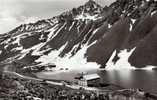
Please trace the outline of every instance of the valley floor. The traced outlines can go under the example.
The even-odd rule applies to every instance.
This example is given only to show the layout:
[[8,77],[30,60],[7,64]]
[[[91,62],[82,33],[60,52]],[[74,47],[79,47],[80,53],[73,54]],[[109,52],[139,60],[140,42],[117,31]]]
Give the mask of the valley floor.
[[127,89],[112,91],[108,91],[106,90],[102,91],[95,89],[95,90],[91,88],[80,88],[75,86],[73,87],[69,85],[61,84],[62,83],[55,84],[58,82],[47,81],[26,76],[21,75],[15,72],[12,72],[5,70],[1,76],[0,79],[1,83],[0,84],[0,100],[157,100],[157,96],[137,90],[133,89]]

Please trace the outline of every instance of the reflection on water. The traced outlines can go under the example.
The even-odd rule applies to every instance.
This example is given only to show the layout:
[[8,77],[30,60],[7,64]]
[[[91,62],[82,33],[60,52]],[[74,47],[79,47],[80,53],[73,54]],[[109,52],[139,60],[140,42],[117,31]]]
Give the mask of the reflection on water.
[[88,70],[88,72],[84,71],[74,70],[65,70],[67,71],[63,70],[52,72],[42,72],[36,73],[36,76],[39,78],[45,79],[60,80],[64,80],[73,81],[76,76],[80,73],[84,72],[86,74],[90,74],[97,73],[97,70],[93,70],[95,69],[91,70]]
[[125,70],[118,70],[102,71],[101,70],[100,75],[105,82],[110,83],[116,84],[122,86],[126,88],[139,88],[149,92],[157,93],[157,71],[153,70],[127,70],[123,69]]
[[[112,84],[110,83],[126,88],[139,88],[143,90],[148,92],[157,93],[157,70],[136,70],[126,69],[123,69],[119,70],[108,70],[100,71],[99,74],[104,82],[107,83]],[[77,71],[57,71],[55,72],[42,72],[35,74],[40,78],[46,79],[59,80],[65,80],[72,81],[77,74],[81,72]],[[92,70],[88,71],[88,74],[95,73],[98,71],[96,70]]]

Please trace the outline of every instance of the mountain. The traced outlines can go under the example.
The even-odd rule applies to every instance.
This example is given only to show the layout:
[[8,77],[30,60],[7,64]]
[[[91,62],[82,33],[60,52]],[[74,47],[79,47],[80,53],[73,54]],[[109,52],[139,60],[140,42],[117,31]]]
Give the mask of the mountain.
[[57,16],[52,17],[54,18],[40,20],[34,23],[24,24],[19,26],[7,33],[0,35],[0,63],[9,63],[14,62],[22,64],[24,67],[21,68],[30,68],[55,64],[59,68],[77,69],[81,68],[85,69],[102,67],[103,68],[122,66],[127,67],[122,63],[127,63],[131,67],[139,68],[143,68],[149,66],[157,66],[157,54],[156,56],[157,47],[156,43],[157,37],[157,1],[153,0],[117,0],[109,6],[102,7],[93,0],[90,0],[83,5],[79,7],[63,13]]

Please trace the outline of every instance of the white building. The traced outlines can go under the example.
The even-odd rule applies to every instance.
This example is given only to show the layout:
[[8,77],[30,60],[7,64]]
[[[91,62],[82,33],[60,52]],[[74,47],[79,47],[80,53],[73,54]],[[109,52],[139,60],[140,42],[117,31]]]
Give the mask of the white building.
[[97,82],[100,78],[101,77],[97,74],[87,74],[89,75],[84,75],[78,79],[77,80],[78,85],[83,86],[85,87],[95,83],[96,80]]

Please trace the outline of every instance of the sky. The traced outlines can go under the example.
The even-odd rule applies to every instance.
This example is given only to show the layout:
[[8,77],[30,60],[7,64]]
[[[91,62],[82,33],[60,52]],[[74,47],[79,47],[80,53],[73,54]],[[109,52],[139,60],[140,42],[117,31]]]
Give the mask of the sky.
[[[0,0],[0,34],[7,32],[13,29],[21,24],[30,22],[34,22],[40,19],[50,18],[54,16],[58,15],[63,12],[71,9],[75,7],[77,7],[84,4],[84,3],[88,1],[89,0]],[[101,5],[108,5],[115,0],[98,0]]]

